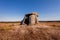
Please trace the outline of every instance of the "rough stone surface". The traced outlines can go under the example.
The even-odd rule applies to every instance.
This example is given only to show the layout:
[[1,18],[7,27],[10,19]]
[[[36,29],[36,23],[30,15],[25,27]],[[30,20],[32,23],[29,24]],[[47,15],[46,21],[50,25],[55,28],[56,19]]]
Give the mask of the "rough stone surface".
[[38,23],[38,18],[37,20],[38,14],[37,12],[33,12],[29,14],[26,14],[23,20],[22,19],[22,24],[33,25]]

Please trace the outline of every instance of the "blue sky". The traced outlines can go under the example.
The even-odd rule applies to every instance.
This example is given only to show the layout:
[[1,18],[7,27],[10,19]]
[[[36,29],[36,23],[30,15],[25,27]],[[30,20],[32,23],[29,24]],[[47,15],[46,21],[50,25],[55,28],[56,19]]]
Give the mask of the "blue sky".
[[18,21],[22,20],[25,14],[33,12],[38,12],[39,16],[38,19],[41,20],[45,20],[43,21],[50,20],[60,20],[60,0],[0,0],[0,21]]

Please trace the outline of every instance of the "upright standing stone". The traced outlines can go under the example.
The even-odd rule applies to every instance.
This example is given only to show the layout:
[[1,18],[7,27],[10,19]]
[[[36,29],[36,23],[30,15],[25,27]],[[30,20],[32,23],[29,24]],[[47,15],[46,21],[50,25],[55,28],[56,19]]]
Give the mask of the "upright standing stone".
[[37,16],[38,18],[38,14],[35,12],[33,12],[31,16],[30,14],[30,18],[29,21],[30,19],[30,24],[33,25],[38,23]]

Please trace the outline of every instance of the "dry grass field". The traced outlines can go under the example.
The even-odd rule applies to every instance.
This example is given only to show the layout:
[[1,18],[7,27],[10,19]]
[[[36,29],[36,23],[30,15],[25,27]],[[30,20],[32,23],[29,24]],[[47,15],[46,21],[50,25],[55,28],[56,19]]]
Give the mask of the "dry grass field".
[[60,40],[60,22],[58,21],[53,21],[55,22],[51,21],[40,21],[38,24],[34,25],[28,25],[30,26],[24,25],[20,25],[20,22],[0,22],[0,40]]

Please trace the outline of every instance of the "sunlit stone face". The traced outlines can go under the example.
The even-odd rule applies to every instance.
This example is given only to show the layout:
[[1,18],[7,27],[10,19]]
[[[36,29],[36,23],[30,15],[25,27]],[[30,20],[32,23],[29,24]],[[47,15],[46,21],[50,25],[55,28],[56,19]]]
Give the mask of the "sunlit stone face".
[[36,17],[34,16],[36,15],[31,15],[30,18],[30,23],[31,25],[35,24]]

